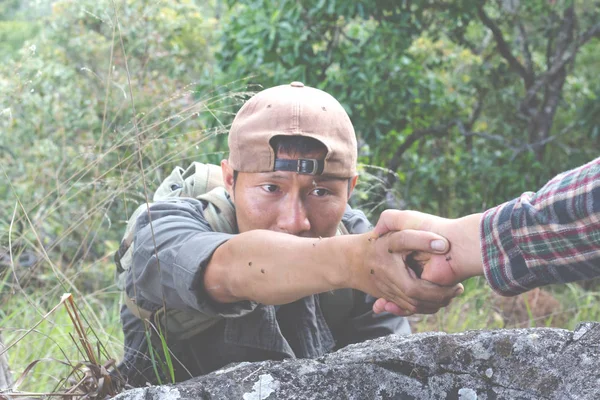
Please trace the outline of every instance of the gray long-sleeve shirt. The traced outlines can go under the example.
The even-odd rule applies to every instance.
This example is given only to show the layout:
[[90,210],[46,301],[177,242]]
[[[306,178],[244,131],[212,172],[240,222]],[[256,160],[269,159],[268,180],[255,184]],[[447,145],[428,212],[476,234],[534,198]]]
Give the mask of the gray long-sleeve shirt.
[[[374,298],[356,290],[346,289],[309,296],[292,303],[279,306],[263,305],[248,301],[226,304],[215,302],[205,292],[203,284],[203,272],[215,250],[234,235],[213,231],[203,215],[205,204],[195,199],[180,198],[153,204],[151,208],[152,229],[146,212],[137,219],[133,264],[126,276],[126,291],[128,296],[144,309],[155,311],[164,306],[168,309],[182,310],[208,322],[207,329],[189,338],[175,340],[167,336],[177,381],[211,372],[232,362],[303,357],[317,357],[333,349],[364,340],[393,333],[411,333],[407,320],[387,313],[377,315],[372,312]],[[146,337],[144,323],[123,305],[121,315],[125,339],[125,356],[120,368],[132,385],[143,385],[147,382],[154,383],[158,381]],[[351,234],[364,233],[372,228],[363,212],[346,208],[342,221]],[[164,383],[164,374],[158,366],[157,371]]]

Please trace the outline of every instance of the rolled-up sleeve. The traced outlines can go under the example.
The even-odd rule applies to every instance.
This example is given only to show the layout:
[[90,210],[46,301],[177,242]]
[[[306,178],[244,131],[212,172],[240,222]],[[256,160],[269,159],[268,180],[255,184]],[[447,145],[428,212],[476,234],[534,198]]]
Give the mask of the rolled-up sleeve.
[[203,203],[195,199],[180,198],[151,204],[150,211],[142,213],[137,220],[136,226],[132,267],[128,272],[126,293],[145,309],[155,310],[165,305],[167,308],[201,312],[208,317],[238,317],[246,314],[256,307],[255,303],[247,301],[226,304],[215,302],[206,292],[203,281],[204,271],[216,249],[234,235],[212,231],[203,214]]
[[528,192],[513,200],[485,212],[480,226],[481,246],[485,275],[491,287],[497,292],[506,296],[515,295],[546,284],[570,282],[600,276],[600,158],[581,167],[558,175],[536,193]]

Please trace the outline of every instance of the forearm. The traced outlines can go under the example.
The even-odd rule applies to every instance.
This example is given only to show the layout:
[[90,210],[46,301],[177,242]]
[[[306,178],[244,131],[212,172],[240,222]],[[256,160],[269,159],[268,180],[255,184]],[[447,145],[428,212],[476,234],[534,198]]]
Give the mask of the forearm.
[[326,238],[305,238],[264,230],[254,230],[237,235],[216,250],[205,271],[204,284],[207,293],[215,300],[222,303],[229,303],[244,300],[249,300],[265,304],[285,304],[306,296],[348,286],[352,265],[356,258],[352,256],[362,235],[349,235]]
[[451,244],[451,250],[446,258],[452,265],[456,265],[457,272],[461,281],[476,276],[480,276],[484,274],[482,257],[480,249],[480,226],[483,213],[477,213],[451,221],[453,228],[451,231],[442,232],[441,235],[447,237]]
[[398,232],[377,239],[372,232],[356,235],[346,235],[320,239],[303,238],[266,231],[250,231],[236,236],[218,248],[205,271],[204,287],[216,302],[227,303],[246,300],[268,304],[283,304],[309,295],[340,288],[353,288],[378,298],[386,298],[398,305],[408,314],[415,313],[433,313],[462,291],[460,286],[443,287],[417,278],[404,263],[402,254],[396,253],[392,247],[395,242],[402,242],[410,248],[428,247],[431,241],[440,239],[439,235],[428,232],[416,236],[416,241],[411,245],[411,236],[401,239],[406,233]]

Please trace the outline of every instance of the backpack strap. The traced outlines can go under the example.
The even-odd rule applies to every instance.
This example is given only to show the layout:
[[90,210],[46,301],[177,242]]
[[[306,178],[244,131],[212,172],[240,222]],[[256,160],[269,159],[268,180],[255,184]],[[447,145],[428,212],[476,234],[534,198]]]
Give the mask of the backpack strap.
[[134,212],[128,221],[125,232],[118,249],[114,255],[114,259],[116,266],[116,281],[118,289],[124,291],[125,287],[125,271],[131,266],[134,249],[134,240],[135,222],[140,215],[148,210],[148,204],[144,203],[139,206]]
[[337,228],[336,236],[343,235],[348,235],[349,233],[348,229],[346,227],[342,221],[341,220]]
[[195,197],[206,202],[206,206],[204,210],[204,216],[211,227],[213,231],[233,234],[238,233],[237,221],[236,219],[235,208],[227,192],[224,187],[217,187],[206,193]]
[[188,168],[184,170],[180,167],[176,167],[172,172],[160,185],[153,197],[153,201],[163,200],[164,199],[178,197],[197,197],[210,191],[217,187],[221,187],[224,185],[222,177],[222,172],[221,167],[216,165],[193,162]]

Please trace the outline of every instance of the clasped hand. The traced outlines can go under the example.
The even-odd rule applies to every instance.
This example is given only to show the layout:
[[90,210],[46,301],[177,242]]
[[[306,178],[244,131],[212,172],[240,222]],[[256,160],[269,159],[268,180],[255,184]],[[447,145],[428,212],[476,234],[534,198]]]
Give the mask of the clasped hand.
[[386,210],[381,216],[371,236],[372,250],[365,255],[371,259],[364,260],[370,275],[365,280],[363,290],[379,298],[373,306],[374,312],[379,313],[385,311],[404,316],[418,313],[431,314],[448,305],[453,298],[462,293],[464,289],[460,282],[469,277],[478,274],[481,268],[479,253],[478,230],[479,216],[467,217],[463,220],[452,220],[412,211]]

